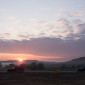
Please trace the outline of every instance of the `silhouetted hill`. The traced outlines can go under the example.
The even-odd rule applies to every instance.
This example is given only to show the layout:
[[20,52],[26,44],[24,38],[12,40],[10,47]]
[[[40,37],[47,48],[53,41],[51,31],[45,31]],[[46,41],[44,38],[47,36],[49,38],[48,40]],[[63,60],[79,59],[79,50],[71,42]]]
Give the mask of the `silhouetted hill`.
[[[85,66],[85,57],[81,57],[79,58],[73,59],[69,61],[65,62],[60,63],[62,62],[59,63],[55,62],[48,62],[35,60],[25,60],[24,63],[29,64],[31,64],[33,62],[39,63],[43,63],[45,66],[50,67],[63,66],[61,65],[69,66],[76,65],[74,66],[83,65]],[[8,64],[13,63],[17,64],[19,62],[16,60],[10,60],[6,61],[0,61],[0,62],[6,64],[4,65]]]
[[81,58],[72,59],[72,60],[67,62],[67,63],[76,64],[84,64],[85,66],[85,57],[79,57]]
[[84,65],[85,67],[85,57],[81,57],[79,58],[73,59],[69,61],[62,63],[58,64],[61,65],[72,66],[73,65],[77,66],[80,65]]
[[81,58],[72,59],[71,61],[85,61],[85,57],[79,57]]
[[[58,64],[55,62],[48,62],[35,60],[25,60],[24,63],[29,64],[33,63],[31,62],[36,62],[38,65],[38,63],[42,63],[46,66],[53,66]],[[13,64],[18,64],[20,63],[16,60],[10,60],[6,61],[0,61],[3,65],[7,65],[11,64],[15,63]]]
[[17,62],[17,60],[10,60],[6,61],[0,61],[2,63],[10,63]]
[[57,62],[48,62],[35,60],[26,60],[25,63],[27,64],[31,64],[32,62],[36,62],[38,64],[39,63],[43,63],[46,67],[51,66],[56,66],[57,64]]

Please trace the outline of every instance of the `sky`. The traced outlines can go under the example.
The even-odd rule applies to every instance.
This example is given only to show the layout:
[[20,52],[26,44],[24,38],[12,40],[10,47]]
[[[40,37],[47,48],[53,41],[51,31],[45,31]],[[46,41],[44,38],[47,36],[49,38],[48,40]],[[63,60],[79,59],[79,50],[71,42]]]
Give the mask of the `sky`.
[[22,58],[25,60],[38,60],[42,61],[59,62],[63,62],[68,61],[72,59],[85,56],[85,0],[0,0],[0,60],[16,60],[20,58]]

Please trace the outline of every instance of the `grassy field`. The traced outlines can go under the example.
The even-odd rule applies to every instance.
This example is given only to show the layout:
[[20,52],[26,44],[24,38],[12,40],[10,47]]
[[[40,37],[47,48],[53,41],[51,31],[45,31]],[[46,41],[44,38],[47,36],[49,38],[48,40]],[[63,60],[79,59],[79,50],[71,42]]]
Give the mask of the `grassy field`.
[[85,85],[85,73],[61,73],[57,74],[51,73],[0,73],[0,85]]

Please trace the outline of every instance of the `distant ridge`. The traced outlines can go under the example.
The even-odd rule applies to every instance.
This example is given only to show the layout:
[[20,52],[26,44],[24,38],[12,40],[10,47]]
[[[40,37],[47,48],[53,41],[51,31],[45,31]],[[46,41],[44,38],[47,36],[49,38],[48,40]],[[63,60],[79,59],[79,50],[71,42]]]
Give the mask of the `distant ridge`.
[[[31,62],[42,63],[47,66],[54,66],[52,67],[57,66],[63,66],[61,65],[69,66],[76,65],[74,66],[83,65],[85,66],[85,56],[83,57],[76,58],[66,62],[57,62],[59,63],[55,62],[48,62],[35,60],[25,60],[25,63],[28,64],[33,63]],[[12,63],[16,63],[15,64],[19,61],[15,60],[10,60],[6,61],[0,61],[2,63],[10,63],[8,64]]]
[[[25,60],[24,63],[27,64],[31,64],[32,62],[36,62],[38,65],[38,63],[42,63],[46,66],[52,66],[57,65],[57,62],[48,62],[35,60]],[[15,64],[19,64],[17,60],[9,60],[7,61],[0,61],[2,64],[3,65]]]
[[85,67],[85,56],[83,57],[73,59],[70,61],[65,62],[64,64],[67,65],[84,65]]
[[77,61],[82,60],[80,61],[85,61],[85,55],[84,57],[80,57],[75,59],[72,59],[72,61]]

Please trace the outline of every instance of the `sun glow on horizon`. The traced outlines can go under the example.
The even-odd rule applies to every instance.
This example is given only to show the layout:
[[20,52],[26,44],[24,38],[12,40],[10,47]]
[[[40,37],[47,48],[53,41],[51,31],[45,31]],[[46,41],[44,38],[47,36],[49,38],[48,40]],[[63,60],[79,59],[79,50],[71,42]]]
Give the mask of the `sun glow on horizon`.
[[19,58],[19,62],[22,62],[25,61],[21,58]]
[[0,53],[0,61],[5,61],[12,60],[16,60],[19,64],[20,62],[20,64],[25,62],[27,60],[36,60],[41,61],[45,61],[49,62],[47,61],[51,62],[50,61],[55,62],[59,61],[57,62],[63,62],[65,58],[66,60],[66,57],[57,57],[53,56],[55,57],[51,56],[53,57],[49,56],[50,57],[42,56],[38,56],[31,54],[21,54],[7,53]]

